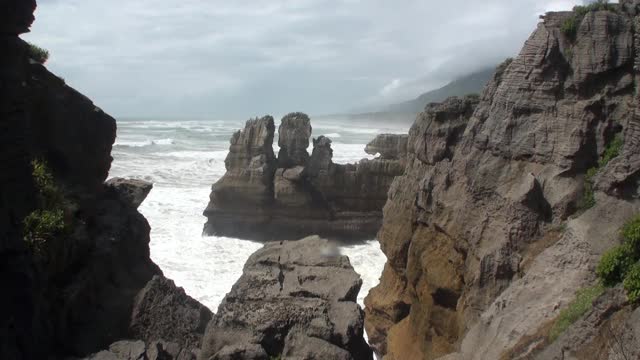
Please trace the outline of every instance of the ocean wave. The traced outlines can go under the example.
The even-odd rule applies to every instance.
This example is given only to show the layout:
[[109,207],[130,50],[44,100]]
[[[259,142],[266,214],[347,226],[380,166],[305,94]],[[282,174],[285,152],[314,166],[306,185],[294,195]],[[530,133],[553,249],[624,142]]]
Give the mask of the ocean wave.
[[338,133],[330,133],[323,135],[329,138],[339,138],[342,136]]
[[155,145],[174,145],[175,143],[174,139],[170,138],[162,139],[150,140],[149,139],[142,141],[116,141],[113,147],[143,147]]

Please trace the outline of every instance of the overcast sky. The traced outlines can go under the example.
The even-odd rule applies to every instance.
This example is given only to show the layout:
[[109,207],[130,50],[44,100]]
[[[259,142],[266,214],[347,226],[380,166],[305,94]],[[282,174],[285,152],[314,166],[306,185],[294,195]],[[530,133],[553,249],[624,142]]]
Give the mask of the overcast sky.
[[534,29],[539,15],[548,10],[570,9],[578,0],[273,0],[40,0],[32,32],[24,38],[50,50],[49,68],[112,115],[123,117],[174,117],[245,118],[268,113],[277,115],[292,111],[302,111],[314,114],[334,113],[374,104],[382,104],[411,99],[460,75],[496,64],[506,57],[516,55],[523,43]]

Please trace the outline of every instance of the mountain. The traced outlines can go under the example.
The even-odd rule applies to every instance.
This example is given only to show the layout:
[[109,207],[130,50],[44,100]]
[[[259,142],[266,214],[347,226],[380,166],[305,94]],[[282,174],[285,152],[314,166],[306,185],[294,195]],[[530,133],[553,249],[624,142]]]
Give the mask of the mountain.
[[450,97],[455,96],[461,96],[480,93],[491,78],[496,68],[492,67],[466,75],[454,80],[442,87],[422,94],[415,99],[387,106],[383,111],[393,113],[409,113],[416,114],[423,111],[426,105],[433,102],[441,102]]

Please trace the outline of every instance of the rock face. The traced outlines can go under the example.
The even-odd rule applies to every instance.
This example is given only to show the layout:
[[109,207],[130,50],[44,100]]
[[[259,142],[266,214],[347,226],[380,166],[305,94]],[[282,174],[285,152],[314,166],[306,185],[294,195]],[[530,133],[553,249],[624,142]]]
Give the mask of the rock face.
[[[624,221],[640,210],[638,202],[639,142],[638,98],[634,96],[634,84],[639,79],[633,63],[639,64],[635,10],[637,3],[628,1],[617,11],[588,12],[580,23],[574,38],[560,29],[572,13],[548,13],[525,44],[518,57],[500,66],[480,97],[452,98],[441,104],[430,105],[419,115],[409,133],[405,174],[396,178],[391,186],[378,239],[388,259],[379,285],[370,292],[365,302],[367,334],[378,352],[388,359],[433,359],[447,355],[446,359],[507,359],[514,350],[541,331],[575,295],[577,290],[594,282],[593,268],[600,254],[618,241],[618,231]],[[625,139],[619,156],[599,168],[594,180],[596,205],[588,211],[582,208],[586,170],[598,166],[598,160],[617,133]]]
[[375,155],[380,154],[380,159],[397,159],[403,157],[406,153],[408,136],[404,135],[388,134],[380,134],[365,147],[365,152],[371,155]]
[[104,183],[106,186],[117,192],[119,197],[130,204],[137,209],[148,195],[153,188],[153,184],[145,181],[133,179],[113,178]]
[[210,310],[186,294],[184,289],[176,287],[174,282],[161,276],[154,276],[152,280],[144,287],[136,297],[130,325],[130,335],[134,338],[150,342],[163,340],[175,343],[180,347],[192,350],[200,349],[202,336],[208,323],[211,319],[213,314]]
[[[130,197],[122,196],[125,192],[123,183],[103,184],[111,164],[111,149],[116,133],[115,120],[42,66],[29,59],[28,45],[16,35],[26,32],[33,19],[34,1],[3,0],[0,21],[0,158],[3,168],[0,174],[0,278],[3,285],[3,295],[0,299],[0,359],[39,359],[86,355],[127,336],[134,297],[153,276],[162,273],[149,257],[149,226]],[[47,164],[54,184],[65,201],[61,206],[65,230],[50,236],[36,248],[26,241],[23,220],[41,206],[40,192],[34,179],[32,163],[35,159]],[[139,194],[138,201],[143,199],[148,185],[125,186]]]
[[305,166],[309,156],[307,150],[312,131],[309,117],[303,113],[292,113],[287,115],[281,120],[281,124],[278,132],[279,136],[278,143],[280,150],[278,154],[278,167],[286,169],[298,166]]
[[372,359],[372,352],[363,338],[363,312],[355,301],[362,282],[351,266],[348,259],[334,252],[329,242],[316,237],[310,237],[302,240],[269,243],[251,256],[245,265],[242,275],[222,302],[217,313],[208,325],[199,359],[267,359],[271,358],[294,359]]
[[403,172],[406,136],[396,135],[385,135],[385,140],[379,142],[380,146],[386,146],[383,158],[372,160],[363,160],[356,164],[341,165],[332,163],[331,140],[322,136],[313,140],[313,151],[310,157],[307,151],[311,129],[309,117],[301,113],[293,113],[284,117],[279,129],[279,144],[281,149],[276,160],[272,150],[272,143],[274,132],[273,119],[269,117],[247,122],[244,130],[233,135],[227,162],[227,172],[212,188],[209,205],[204,213],[208,220],[203,232],[210,234],[260,240],[296,239],[313,234],[345,240],[373,238],[381,223],[382,210],[390,184],[394,177]]

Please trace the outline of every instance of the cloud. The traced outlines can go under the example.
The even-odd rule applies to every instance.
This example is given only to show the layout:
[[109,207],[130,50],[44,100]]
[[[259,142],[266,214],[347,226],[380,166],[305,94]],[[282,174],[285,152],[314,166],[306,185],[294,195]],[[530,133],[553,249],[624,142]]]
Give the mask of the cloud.
[[453,1],[411,0],[392,2],[384,0],[112,0],[40,0],[33,29],[25,38],[49,49],[51,53],[49,67],[111,114],[123,116],[154,116],[177,117],[199,116],[240,118],[267,113],[278,114],[298,110],[316,114],[344,111],[364,104],[408,99],[463,74],[498,63],[502,58],[515,55],[538,21],[538,15],[549,9],[570,8],[580,0],[519,0]]

